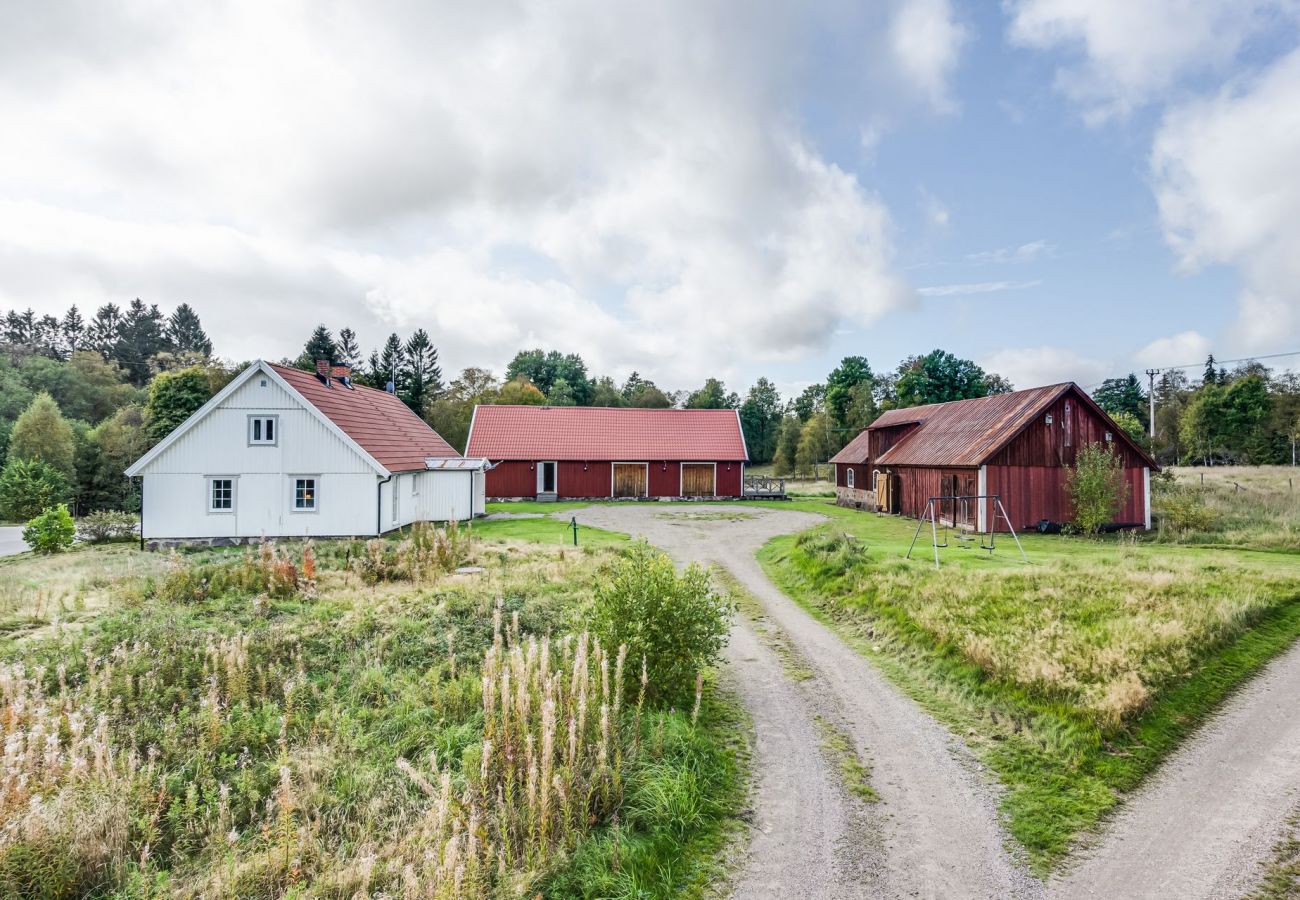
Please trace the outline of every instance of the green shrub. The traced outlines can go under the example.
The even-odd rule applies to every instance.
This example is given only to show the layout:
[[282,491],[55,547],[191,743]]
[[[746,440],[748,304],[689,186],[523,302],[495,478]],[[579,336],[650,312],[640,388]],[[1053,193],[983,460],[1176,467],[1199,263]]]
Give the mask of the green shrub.
[[1079,449],[1074,468],[1067,472],[1067,489],[1073,508],[1073,523],[1084,533],[1096,533],[1101,527],[1113,520],[1127,499],[1128,488],[1120,458],[1109,448],[1101,444],[1087,444]]
[[1159,522],[1162,529],[1169,528],[1179,533],[1198,532],[1208,531],[1214,526],[1217,519],[1216,511],[1208,506],[1203,492],[1192,489],[1180,489],[1160,493],[1158,504]]
[[47,463],[33,459],[10,459],[0,473],[0,515],[11,521],[26,521],[70,499],[69,485],[63,474]]
[[83,542],[95,544],[123,541],[129,541],[135,538],[139,519],[131,513],[112,510],[98,510],[83,517],[77,524],[77,536]]
[[[644,659],[648,679],[647,694],[665,702],[687,701],[693,693],[697,673],[715,661],[726,639],[735,604],[713,590],[708,571],[694,564],[679,575],[669,557],[639,542],[608,570],[594,593],[593,628],[607,646],[627,645],[631,660]],[[629,690],[639,689],[634,679],[629,679]]]
[[30,520],[22,533],[23,539],[34,552],[45,554],[50,554],[65,551],[73,545],[76,532],[75,524],[66,506],[60,503],[58,506],[48,509]]

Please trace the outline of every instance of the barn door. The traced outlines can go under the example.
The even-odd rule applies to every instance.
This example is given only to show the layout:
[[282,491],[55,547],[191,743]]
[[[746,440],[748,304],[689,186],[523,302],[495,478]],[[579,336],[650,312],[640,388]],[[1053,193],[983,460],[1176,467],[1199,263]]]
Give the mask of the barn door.
[[647,470],[645,464],[637,463],[615,463],[613,467],[614,497],[619,498],[634,498],[647,496]]
[[[961,526],[975,527],[977,519],[978,507],[978,501],[972,499],[959,502],[957,506],[957,518],[954,524]],[[960,495],[967,497],[973,497],[978,492],[975,474],[961,475]]]
[[711,497],[716,495],[715,484],[715,467],[711,464],[682,464],[682,495],[688,497]]
[[[940,480],[940,495],[944,498],[951,498],[957,495],[958,491],[956,475],[942,474]],[[939,514],[941,519],[951,522],[955,522],[956,501],[952,499],[943,499],[939,500],[940,508]]]

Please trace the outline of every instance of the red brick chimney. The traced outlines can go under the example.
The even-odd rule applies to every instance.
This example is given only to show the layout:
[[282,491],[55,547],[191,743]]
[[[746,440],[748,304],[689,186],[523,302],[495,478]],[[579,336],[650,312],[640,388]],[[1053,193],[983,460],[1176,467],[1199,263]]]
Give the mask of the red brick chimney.
[[315,364],[316,374],[321,377],[327,379],[330,377],[331,364],[329,360],[321,359],[316,359]]

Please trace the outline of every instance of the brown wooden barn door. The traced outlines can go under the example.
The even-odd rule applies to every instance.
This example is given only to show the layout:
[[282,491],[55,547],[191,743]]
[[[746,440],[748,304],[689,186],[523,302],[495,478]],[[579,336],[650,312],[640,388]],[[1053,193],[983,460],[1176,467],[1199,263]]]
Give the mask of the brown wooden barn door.
[[619,498],[628,498],[643,497],[647,495],[646,474],[646,467],[642,464],[615,464],[613,468],[614,488],[614,497]]
[[[945,498],[950,498],[958,494],[956,475],[942,474],[940,478],[940,495]],[[940,507],[939,514],[940,518],[949,522],[954,522],[957,503],[951,499],[943,499],[938,502]]]
[[715,470],[712,464],[682,464],[682,492],[685,497],[710,497],[716,494],[714,480]]
[[[958,503],[958,518],[955,524],[959,526],[975,527],[977,521],[978,501],[972,499]],[[972,474],[962,476],[960,492],[960,496],[972,497],[978,493],[976,476]]]

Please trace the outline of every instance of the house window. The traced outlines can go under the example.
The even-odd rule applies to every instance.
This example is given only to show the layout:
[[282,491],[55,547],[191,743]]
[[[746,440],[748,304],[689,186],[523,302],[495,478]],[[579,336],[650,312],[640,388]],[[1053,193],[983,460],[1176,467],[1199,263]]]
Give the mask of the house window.
[[249,424],[249,445],[276,445],[278,438],[278,416],[250,416],[248,420]]
[[853,489],[855,486],[855,472],[852,466],[848,466],[846,472],[846,484],[848,488]]
[[1072,446],[1072,423],[1071,406],[1070,401],[1067,400],[1064,405],[1063,421],[1064,437],[1064,446],[1068,447]]
[[232,512],[234,497],[234,481],[230,478],[212,478],[209,483],[209,512]]
[[293,510],[299,512],[311,512],[316,511],[318,502],[317,487],[317,478],[294,478]]

